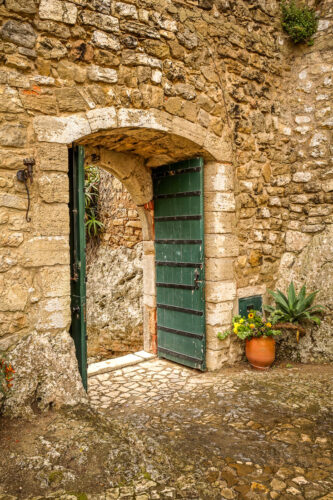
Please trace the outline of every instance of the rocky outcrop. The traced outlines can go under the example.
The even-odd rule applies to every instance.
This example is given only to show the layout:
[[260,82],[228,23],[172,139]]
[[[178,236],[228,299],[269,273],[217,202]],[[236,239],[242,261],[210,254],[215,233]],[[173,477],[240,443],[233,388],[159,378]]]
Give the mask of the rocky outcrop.
[[111,357],[139,350],[143,348],[143,303],[142,243],[138,243],[133,249],[122,247],[111,248],[106,246],[98,247],[89,266],[87,276],[87,318],[88,356],[94,358]]
[[319,289],[316,302],[326,305],[327,311],[320,326],[307,327],[307,334],[297,343],[294,331],[281,337],[277,351],[278,358],[306,362],[333,362],[333,338],[331,325],[333,310],[333,283],[330,277],[333,276],[333,257],[332,253],[333,243],[333,226],[329,224],[325,232],[315,235],[308,246],[296,257],[291,253],[284,253],[278,274],[282,277],[277,281],[277,287],[282,290],[286,289],[290,281],[293,280],[298,290],[305,283],[309,292]]
[[26,417],[40,411],[64,405],[74,405],[88,401],[83,388],[77,365],[73,340],[65,330],[64,331],[55,335],[48,333],[42,334],[34,332],[22,339],[8,355],[9,360],[15,369],[15,373],[12,390],[6,394],[3,410],[5,415],[15,417],[22,416]]

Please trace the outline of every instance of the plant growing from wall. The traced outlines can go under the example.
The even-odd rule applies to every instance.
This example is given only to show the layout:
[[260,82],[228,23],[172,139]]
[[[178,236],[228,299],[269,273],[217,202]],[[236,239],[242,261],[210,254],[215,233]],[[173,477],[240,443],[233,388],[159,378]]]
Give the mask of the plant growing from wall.
[[0,393],[5,394],[12,386],[12,382],[15,371],[10,363],[6,360],[5,356],[1,353],[0,354]]
[[95,238],[103,231],[104,225],[99,219],[98,215],[99,209],[99,196],[100,174],[98,167],[90,165],[85,166],[85,219],[86,233],[88,238]]
[[283,28],[291,38],[295,44],[306,42],[312,46],[313,42],[312,36],[317,32],[318,21],[314,10],[303,4],[298,4],[293,0],[287,2],[283,1],[281,6],[282,12],[282,24]]
[[278,289],[277,292],[269,291],[275,301],[275,306],[264,306],[264,309],[271,314],[270,321],[278,328],[282,328],[296,330],[296,337],[298,343],[300,333],[304,335],[306,332],[302,324],[310,322],[320,325],[320,318],[317,316],[322,314],[325,310],[324,306],[319,304],[313,305],[318,290],[307,295],[305,285],[303,285],[298,295],[296,292],[294,284],[292,281],[288,288],[287,294],[285,294]]

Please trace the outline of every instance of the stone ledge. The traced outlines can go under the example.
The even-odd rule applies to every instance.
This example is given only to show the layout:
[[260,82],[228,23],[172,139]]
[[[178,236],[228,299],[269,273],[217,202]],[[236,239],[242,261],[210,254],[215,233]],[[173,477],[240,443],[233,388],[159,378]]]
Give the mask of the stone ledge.
[[88,377],[91,377],[100,374],[109,372],[140,363],[144,361],[150,360],[156,358],[156,355],[149,353],[145,351],[140,351],[133,354],[129,354],[124,356],[100,362],[91,364],[88,368]]

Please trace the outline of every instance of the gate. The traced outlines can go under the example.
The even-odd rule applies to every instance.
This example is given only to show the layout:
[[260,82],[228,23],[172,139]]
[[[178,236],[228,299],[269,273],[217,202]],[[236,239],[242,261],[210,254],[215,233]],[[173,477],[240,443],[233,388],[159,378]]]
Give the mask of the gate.
[[194,368],[205,370],[205,310],[204,287],[204,221],[203,198],[203,158],[193,159],[153,169],[156,266],[157,310],[158,356]]
[[71,308],[72,320],[70,332],[74,340],[79,369],[81,374],[83,385],[87,390],[87,356],[86,333],[86,285],[85,281],[86,269],[86,265],[85,250],[86,246],[85,233],[85,210],[84,187],[84,148],[81,146],[75,146],[69,150],[70,212],[70,258],[71,280]]

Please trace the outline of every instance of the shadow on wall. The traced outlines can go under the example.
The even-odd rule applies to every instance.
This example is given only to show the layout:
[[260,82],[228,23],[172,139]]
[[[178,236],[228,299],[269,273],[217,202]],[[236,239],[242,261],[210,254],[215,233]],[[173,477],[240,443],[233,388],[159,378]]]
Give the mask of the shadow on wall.
[[87,325],[88,347],[88,363],[111,358],[142,350],[143,346],[143,278],[142,255],[142,230],[136,207],[124,185],[111,174],[100,168],[99,201],[99,219],[104,223],[104,229],[98,240],[92,239],[87,243]]

